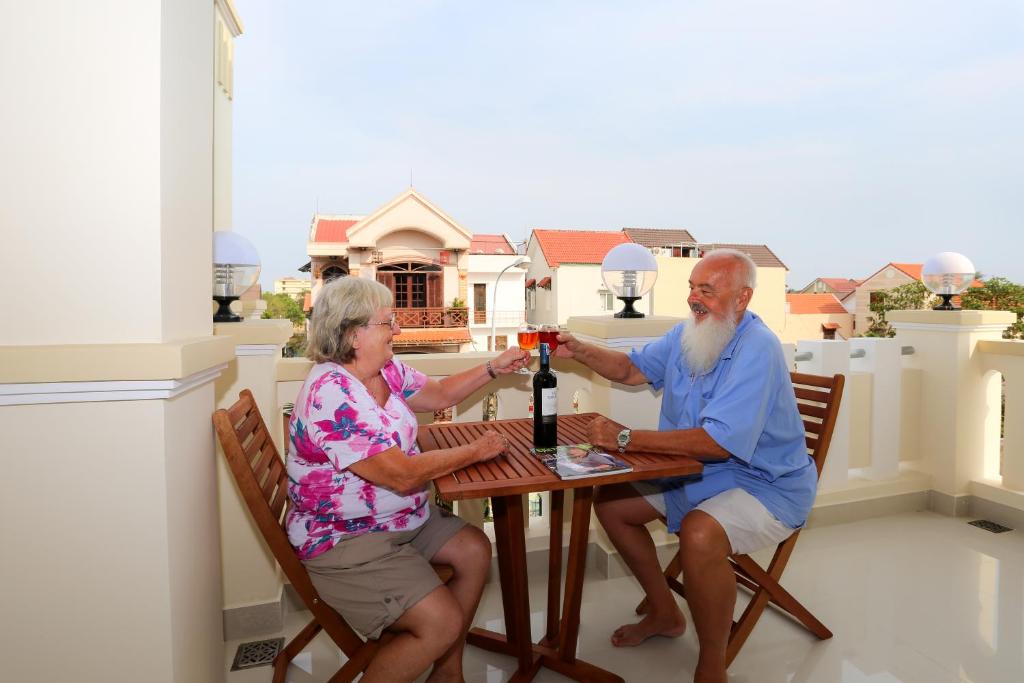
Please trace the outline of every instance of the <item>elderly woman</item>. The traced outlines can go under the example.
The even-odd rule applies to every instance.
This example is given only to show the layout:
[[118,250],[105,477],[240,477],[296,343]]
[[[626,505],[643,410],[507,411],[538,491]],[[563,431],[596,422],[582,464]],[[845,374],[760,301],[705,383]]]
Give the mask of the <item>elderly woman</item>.
[[[481,365],[436,382],[393,357],[392,340],[399,333],[389,289],[371,280],[347,276],[325,285],[318,296],[309,332],[308,355],[315,363],[298,395],[289,428],[291,443],[287,460],[292,506],[287,522],[289,538],[321,597],[367,638],[378,638],[385,629],[396,635],[377,654],[361,681],[413,681],[433,663],[429,681],[461,681],[464,639],[479,601],[491,557],[489,539],[479,530],[430,504],[429,481],[466,465],[495,458],[508,444],[493,430],[469,445],[421,454],[416,446],[417,424],[415,413],[453,406],[501,374],[509,374],[528,363],[529,354],[515,347]],[[441,583],[429,563],[451,564],[455,574],[446,586]]]

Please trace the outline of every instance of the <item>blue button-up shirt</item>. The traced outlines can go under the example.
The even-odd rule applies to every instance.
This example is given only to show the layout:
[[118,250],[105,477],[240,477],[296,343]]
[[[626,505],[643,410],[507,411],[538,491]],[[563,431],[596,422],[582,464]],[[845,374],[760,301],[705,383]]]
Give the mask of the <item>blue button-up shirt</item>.
[[631,353],[631,360],[655,389],[664,389],[658,430],[679,430],[700,427],[731,456],[725,461],[707,461],[699,479],[660,480],[665,493],[669,531],[677,532],[683,516],[700,502],[731,488],[742,488],[758,499],[779,521],[793,528],[803,527],[814,500],[817,484],[816,467],[807,452],[804,429],[780,343],[759,317],[749,311],[744,314],[734,336],[711,369],[702,375],[691,371],[682,352],[681,341],[685,322],[676,326],[661,339]]

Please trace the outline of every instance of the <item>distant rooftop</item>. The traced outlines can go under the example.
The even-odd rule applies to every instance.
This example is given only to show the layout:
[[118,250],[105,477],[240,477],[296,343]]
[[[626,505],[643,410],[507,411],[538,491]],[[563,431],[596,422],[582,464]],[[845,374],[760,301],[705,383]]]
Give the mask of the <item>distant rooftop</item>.
[[848,313],[833,293],[787,293],[785,301],[790,305],[790,314],[839,314]]
[[706,255],[707,253],[716,249],[732,249],[747,254],[754,262],[758,267],[779,267],[789,269],[774,253],[767,245],[743,244],[709,243],[711,244],[700,244],[699,247],[702,255]]
[[309,241],[321,243],[344,243],[348,242],[347,229],[365,217],[359,216],[332,216],[315,214],[312,222]]
[[634,242],[649,248],[684,246],[695,247],[698,243],[689,231],[682,229],[658,228],[623,228],[623,232]]
[[470,255],[512,255],[517,253],[515,248],[506,236],[498,234],[477,234],[473,236],[469,250]]
[[622,232],[583,230],[556,230],[534,229],[533,234],[536,238],[549,267],[556,267],[563,263],[584,264],[600,264],[609,251],[614,247],[631,241],[629,237]]

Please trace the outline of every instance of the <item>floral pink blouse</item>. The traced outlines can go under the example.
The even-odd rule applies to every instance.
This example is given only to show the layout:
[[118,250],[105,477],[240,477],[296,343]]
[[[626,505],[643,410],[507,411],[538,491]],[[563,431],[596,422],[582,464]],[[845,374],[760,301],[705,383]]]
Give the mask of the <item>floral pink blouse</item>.
[[299,392],[289,424],[290,444],[287,460],[289,491],[293,504],[287,518],[287,529],[290,541],[301,559],[310,559],[327,551],[345,537],[378,531],[411,530],[423,524],[429,515],[428,490],[424,488],[402,495],[364,480],[348,469],[350,465],[397,446],[410,457],[418,455],[416,417],[405,401],[427,384],[425,375],[393,359],[380,371],[392,393],[382,409],[361,382],[336,363],[321,363],[314,366]]

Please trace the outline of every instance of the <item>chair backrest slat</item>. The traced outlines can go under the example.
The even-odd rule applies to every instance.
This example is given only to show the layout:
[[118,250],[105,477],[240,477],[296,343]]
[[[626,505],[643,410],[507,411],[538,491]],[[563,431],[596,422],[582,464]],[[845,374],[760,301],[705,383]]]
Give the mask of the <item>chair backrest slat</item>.
[[[213,416],[213,421],[225,455],[240,492],[265,540],[288,579],[309,607],[317,596],[308,575],[289,542],[284,526],[283,513],[288,506],[287,475],[283,463],[257,407],[251,392],[246,389],[240,393],[238,402],[227,409],[218,409]],[[249,460],[242,445],[249,436],[262,443],[260,456],[255,463]],[[262,470],[258,478],[254,466]]]
[[841,373],[830,377],[811,375],[800,373],[791,373],[791,380],[794,386],[798,409],[803,417],[806,441],[809,454],[814,460],[819,477],[821,473],[833,432],[846,378]]

